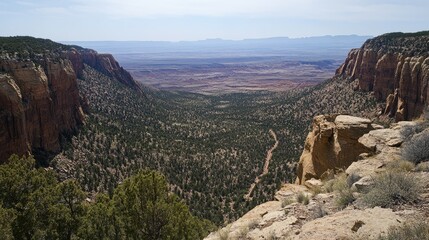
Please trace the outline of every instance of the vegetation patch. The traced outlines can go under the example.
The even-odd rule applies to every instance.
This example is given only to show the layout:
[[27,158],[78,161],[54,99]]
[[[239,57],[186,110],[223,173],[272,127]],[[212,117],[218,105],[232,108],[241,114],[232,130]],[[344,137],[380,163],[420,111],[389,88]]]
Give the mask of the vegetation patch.
[[309,201],[309,199],[308,195],[302,192],[298,193],[298,194],[296,198],[297,202],[301,203],[305,205],[308,205]]
[[391,207],[398,204],[408,203],[412,203],[416,202],[419,198],[420,193],[422,189],[417,178],[411,174],[406,173],[402,172],[392,171],[387,171],[374,178],[374,182],[371,186],[368,192],[363,196],[363,200],[368,206],[373,207],[377,206],[384,207]]
[[114,194],[110,197],[104,194],[99,194],[94,202],[86,200],[87,195],[74,180],[58,182],[57,177],[52,170],[36,169],[33,157],[21,158],[14,155],[9,160],[8,164],[0,165],[0,233],[1,239],[58,239],[62,240],[81,239],[201,239],[207,235],[213,226],[210,222],[192,216],[187,206],[174,194],[169,193],[168,186],[164,176],[154,171],[141,172],[127,179],[114,190]]
[[352,186],[354,182],[358,180],[358,179],[357,175],[352,174],[348,176],[344,173],[340,173],[332,182],[332,189],[335,193],[335,201],[337,206],[341,209],[343,209],[356,200],[353,194]]
[[426,130],[420,133],[414,135],[410,141],[405,145],[403,150],[402,152],[404,159],[410,161],[415,164],[425,161],[429,161],[429,129],[426,129]]
[[379,240],[406,240],[404,239],[411,240],[429,240],[429,226],[426,222],[422,221],[420,222],[407,223],[403,225],[398,227],[394,227],[390,228],[386,236],[381,236],[377,239]]

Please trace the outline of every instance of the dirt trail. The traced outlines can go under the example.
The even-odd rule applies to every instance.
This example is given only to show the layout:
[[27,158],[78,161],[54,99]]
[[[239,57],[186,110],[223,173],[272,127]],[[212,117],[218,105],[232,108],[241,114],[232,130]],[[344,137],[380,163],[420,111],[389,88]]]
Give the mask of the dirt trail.
[[270,162],[272,158],[272,154],[274,150],[278,147],[279,142],[275,133],[271,128],[269,131],[270,135],[271,134],[275,141],[275,143],[268,151],[266,156],[262,173],[258,176],[256,177],[254,181],[251,185],[249,189],[247,194],[243,197],[247,200],[251,200],[251,197],[250,197],[255,187],[259,182],[262,177],[268,173],[269,167]]

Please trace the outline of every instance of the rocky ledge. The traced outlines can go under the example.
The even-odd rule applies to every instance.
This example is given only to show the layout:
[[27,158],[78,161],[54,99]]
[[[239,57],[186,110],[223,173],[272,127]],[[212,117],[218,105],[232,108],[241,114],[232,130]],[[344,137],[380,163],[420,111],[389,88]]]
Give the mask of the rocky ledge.
[[360,137],[372,130],[382,128],[381,126],[374,124],[368,119],[344,115],[320,115],[313,118],[312,130],[308,135],[305,142],[303,152],[298,163],[297,178],[296,183],[301,184],[312,178],[319,178],[329,169],[341,169],[345,168],[358,159],[360,154],[368,151],[367,147],[357,141]]
[[[419,121],[415,122],[405,121],[393,124],[390,128],[385,128],[372,124],[370,120],[343,115],[319,116],[315,118],[312,132],[306,140],[319,147],[305,149],[303,155],[309,154],[309,159],[320,161],[320,163],[312,165],[310,173],[299,179],[301,184],[284,184],[280,190],[276,193],[274,201],[264,203],[256,207],[239,219],[216,232],[212,233],[205,239],[209,240],[222,239],[293,239],[308,240],[317,239],[321,240],[342,239],[376,239],[387,234],[390,228],[426,219],[429,214],[429,165],[425,162],[415,166],[409,162],[403,160],[403,146],[413,142],[413,137],[429,131],[429,123],[425,121]],[[377,177],[388,172],[401,172],[416,179],[420,188],[418,200],[414,202],[398,204],[391,206],[371,206],[364,204],[363,200]],[[351,191],[348,197],[352,199],[344,203],[344,195],[341,191]],[[343,156],[336,151],[335,145],[345,152]],[[316,174],[324,171],[315,168],[320,166],[325,170],[324,174]],[[343,184],[343,189],[338,189],[339,182]],[[347,160],[348,152],[352,158]],[[342,159],[346,162],[338,164]]]

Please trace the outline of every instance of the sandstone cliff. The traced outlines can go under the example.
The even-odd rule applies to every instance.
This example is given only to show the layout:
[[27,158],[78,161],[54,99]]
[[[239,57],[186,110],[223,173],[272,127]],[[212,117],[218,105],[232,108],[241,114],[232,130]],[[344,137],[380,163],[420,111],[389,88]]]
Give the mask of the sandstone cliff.
[[356,88],[363,91],[373,91],[377,100],[386,102],[386,106],[383,113],[395,118],[396,121],[409,120],[420,116],[424,109],[429,104],[429,90],[428,86],[429,80],[429,32],[421,32],[417,33],[409,34],[396,33],[386,34],[366,41],[364,45],[359,49],[352,49],[343,65],[337,70],[337,74],[343,75],[351,80],[356,80],[358,84]]
[[86,64],[130,87],[140,91],[140,87],[133,79],[115,60],[112,55],[104,54],[99,54],[95,51],[74,46],[63,45],[47,40],[28,37],[14,37],[10,38],[0,38],[0,162],[4,161],[12,154],[40,153],[44,155],[60,151],[60,134],[69,134],[75,131],[84,120],[83,107],[86,101],[79,96],[77,77],[80,77]]
[[342,169],[348,167],[352,162],[356,161],[360,154],[366,152],[368,149],[357,141],[360,137],[379,126],[372,124],[369,119],[355,117],[343,115],[323,115],[315,117],[313,121],[312,130],[308,135],[305,142],[303,152],[298,163],[297,178],[297,183],[302,184],[307,180],[314,178],[318,179],[329,169]]

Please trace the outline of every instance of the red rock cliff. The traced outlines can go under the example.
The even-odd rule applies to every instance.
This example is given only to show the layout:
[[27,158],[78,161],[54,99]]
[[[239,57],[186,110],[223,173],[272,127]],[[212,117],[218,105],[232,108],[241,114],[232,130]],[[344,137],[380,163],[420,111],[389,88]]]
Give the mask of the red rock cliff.
[[81,76],[86,65],[90,66],[103,73],[136,90],[141,91],[140,87],[134,80],[115,60],[111,54],[99,54],[95,51],[74,46],[67,46],[44,39],[39,39],[28,37],[14,37],[4,38],[0,37],[1,44],[0,59],[0,163],[5,161],[11,154],[15,153],[19,155],[38,152],[51,154],[60,151],[60,138],[63,133],[68,134],[74,132],[84,120],[82,105],[86,105],[84,100],[79,96],[77,78]]
[[375,97],[380,101],[386,101],[386,106],[384,112],[398,121],[405,120],[410,120],[421,115],[422,112],[429,102],[429,32],[419,32],[421,33],[407,34],[395,33],[383,35],[369,40],[359,49],[353,49],[349,54],[343,65],[337,70],[337,74],[340,74],[352,80],[357,80],[359,90],[374,92]]
[[56,152],[60,150],[60,145],[59,138],[61,133],[74,131],[78,125],[82,123],[84,118],[83,112],[81,108],[76,76],[70,61],[66,59],[54,59],[46,58],[40,62],[35,62],[30,60],[24,61],[12,59],[4,59],[0,60],[0,67],[1,71],[0,78],[0,147],[0,162],[6,160],[12,153],[25,154],[37,149],[49,152]]

